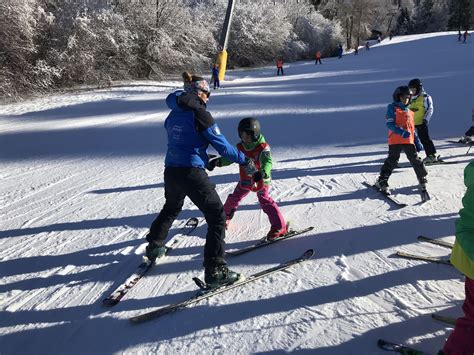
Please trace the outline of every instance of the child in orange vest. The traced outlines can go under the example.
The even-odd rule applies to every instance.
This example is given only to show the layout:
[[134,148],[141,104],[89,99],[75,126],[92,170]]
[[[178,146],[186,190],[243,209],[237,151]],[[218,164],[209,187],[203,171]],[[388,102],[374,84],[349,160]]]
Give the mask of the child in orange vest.
[[318,64],[318,61],[321,65],[322,64],[321,59],[321,53],[322,52],[318,51],[316,53],[316,60],[315,64]]
[[[269,145],[265,140],[264,136],[260,133],[260,124],[257,119],[249,117],[241,120],[238,127],[238,131],[241,141],[236,147],[240,151],[255,164],[256,170],[252,175],[247,174],[244,169],[240,169],[240,180],[233,193],[229,195],[224,205],[224,211],[226,215],[226,226],[228,226],[241,201],[252,191],[257,193],[257,198],[264,213],[268,216],[271,226],[271,228],[266,237],[267,240],[273,240],[287,233],[287,226],[276,202],[269,196],[269,192],[271,180],[272,159]],[[228,165],[232,162],[224,158],[220,157],[209,161],[208,170],[213,170],[215,166],[223,166]]]
[[277,61],[277,76],[280,75],[280,71],[282,76],[284,75],[283,66],[284,63],[282,58],[279,58]]
[[419,138],[415,135],[414,113],[408,107],[411,97],[411,92],[408,86],[401,86],[396,88],[393,97],[394,102],[388,105],[386,117],[386,125],[389,130],[388,134],[389,154],[382,167],[380,175],[375,184],[378,189],[385,194],[389,194],[388,186],[388,180],[398,163],[401,152],[404,151],[414,170],[419,181],[421,190],[426,191],[427,176],[427,172],[422,160],[418,156],[414,141]]

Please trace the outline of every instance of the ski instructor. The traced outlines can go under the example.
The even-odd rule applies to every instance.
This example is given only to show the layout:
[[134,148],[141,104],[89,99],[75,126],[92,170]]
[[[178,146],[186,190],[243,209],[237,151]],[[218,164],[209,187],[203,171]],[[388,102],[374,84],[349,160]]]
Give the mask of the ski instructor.
[[208,160],[207,149],[210,143],[221,156],[241,165],[252,175],[256,170],[255,166],[240,152],[231,145],[220,131],[212,116],[205,108],[210,96],[210,90],[208,82],[200,77],[183,73],[185,91],[179,90],[171,94],[166,98],[166,102],[171,111],[165,121],[164,126],[167,132],[168,141],[164,174],[165,203],[161,211],[152,224],[146,238],[149,243],[146,249],[146,256],[152,262],[166,253],[165,240],[172,224],[181,211],[186,195],[195,204],[204,215],[208,225],[204,253],[205,281],[208,287],[215,287],[238,280],[239,274],[228,269],[224,260],[225,216],[223,205],[215,189],[215,184],[211,183],[205,170]]

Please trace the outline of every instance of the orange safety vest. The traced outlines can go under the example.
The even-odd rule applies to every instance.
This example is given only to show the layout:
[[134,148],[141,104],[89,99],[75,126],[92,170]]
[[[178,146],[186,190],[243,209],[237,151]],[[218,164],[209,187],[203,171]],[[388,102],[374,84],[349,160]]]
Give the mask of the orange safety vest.
[[[256,167],[259,171],[261,170],[260,155],[269,145],[265,142],[255,146],[255,148],[251,150],[247,150],[243,147],[242,143],[237,143],[237,149],[243,153],[243,154],[254,162]],[[264,179],[262,179],[257,183],[254,182],[252,176],[247,174],[243,166],[239,166],[240,180],[240,186],[245,189],[248,189],[252,191],[257,191],[261,190],[264,186]]]
[[395,125],[410,132],[410,138],[404,138],[400,135],[390,130],[388,132],[388,145],[399,144],[414,144],[414,133],[415,129],[414,118],[414,112],[410,110],[405,111],[397,106],[395,109]]
[[278,61],[277,59],[277,66],[278,68],[282,68],[283,66],[283,60],[279,59]]
[[321,53],[318,51],[316,54],[316,59],[320,59],[321,57]]

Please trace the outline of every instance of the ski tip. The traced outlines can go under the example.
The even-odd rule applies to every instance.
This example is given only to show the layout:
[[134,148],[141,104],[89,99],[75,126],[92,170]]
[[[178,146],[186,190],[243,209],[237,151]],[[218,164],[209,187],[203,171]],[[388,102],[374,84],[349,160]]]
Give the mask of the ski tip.
[[117,305],[119,301],[115,299],[114,299],[107,298],[102,301],[102,305],[106,307],[111,307]]
[[307,258],[305,259],[311,258],[314,254],[315,253],[314,249],[309,249],[303,254],[303,258]]
[[207,288],[205,282],[203,282],[200,278],[196,277],[193,277],[192,279],[198,287],[199,288],[202,290],[205,290]]

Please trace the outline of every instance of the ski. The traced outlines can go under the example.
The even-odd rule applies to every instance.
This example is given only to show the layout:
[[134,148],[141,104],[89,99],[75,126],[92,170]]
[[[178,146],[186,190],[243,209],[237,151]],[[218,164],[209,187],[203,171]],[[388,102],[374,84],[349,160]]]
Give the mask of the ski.
[[378,339],[378,346],[382,349],[388,351],[390,351],[400,353],[406,355],[422,355],[425,353],[424,352],[417,350],[413,348],[409,347],[399,344],[391,342],[382,339]]
[[449,161],[441,160],[437,160],[437,161],[429,163],[428,162],[424,162],[424,166],[442,165],[456,164],[460,162],[454,161]]
[[469,145],[473,143],[471,142],[467,142],[460,139],[461,140],[456,141],[452,140],[448,140],[447,142],[452,143],[457,143],[459,144],[468,146]]
[[441,246],[452,249],[454,245],[455,244],[442,240],[440,240],[431,238],[421,235],[419,237],[418,235],[418,240]]
[[[231,284],[223,285],[217,288],[211,289],[199,290],[195,295],[188,299],[181,302],[176,303],[130,318],[131,323],[139,323],[160,317],[166,314],[171,313],[219,294],[255,281],[259,279],[279,271],[282,271],[309,259],[314,255],[314,249],[309,249],[299,257],[276,266],[262,271],[241,279]],[[201,280],[197,279],[203,284],[204,284]]]
[[[102,304],[105,306],[115,306],[136,283],[151,269],[154,264],[149,261],[145,256],[143,261],[129,277],[121,284],[107,297],[103,300]],[[195,217],[191,217],[193,218],[188,219],[185,224],[179,231],[176,235],[188,235],[195,230],[199,223],[199,220]],[[167,247],[166,256],[171,249],[171,247]]]
[[439,321],[443,322],[450,325],[455,325],[457,319],[453,317],[444,316],[437,314],[432,314],[432,318]]
[[404,252],[400,251],[396,251],[396,255],[401,257],[411,259],[424,261],[438,263],[442,264],[451,265],[451,263],[449,260],[436,257],[419,255]]
[[374,185],[370,184],[367,182],[363,182],[364,185],[371,188],[375,189],[378,192],[388,200],[400,208],[403,208],[407,206],[407,204],[405,203],[403,203],[398,200],[391,195],[383,192]]
[[270,241],[266,240],[265,238],[261,239],[256,243],[247,247],[241,249],[230,251],[226,251],[226,255],[235,256],[243,254],[262,247],[268,245],[299,235],[306,233],[314,229],[314,227],[312,226],[307,228],[299,230],[292,230],[290,229],[287,233],[280,237]]

